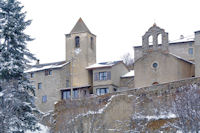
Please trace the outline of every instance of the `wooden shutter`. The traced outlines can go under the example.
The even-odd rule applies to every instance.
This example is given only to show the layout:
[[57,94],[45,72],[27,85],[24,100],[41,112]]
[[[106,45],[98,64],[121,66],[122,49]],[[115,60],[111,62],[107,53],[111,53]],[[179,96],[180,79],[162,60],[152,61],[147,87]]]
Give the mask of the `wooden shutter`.
[[108,80],[111,80],[111,72],[109,71],[107,72]]
[[94,81],[97,81],[99,79],[98,76],[98,72],[95,72],[94,75]]

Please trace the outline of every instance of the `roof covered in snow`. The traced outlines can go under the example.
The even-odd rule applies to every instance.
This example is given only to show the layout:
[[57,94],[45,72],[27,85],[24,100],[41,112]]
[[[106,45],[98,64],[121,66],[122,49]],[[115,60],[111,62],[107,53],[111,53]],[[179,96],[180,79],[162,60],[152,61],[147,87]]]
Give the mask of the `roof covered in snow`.
[[69,63],[70,62],[61,61],[60,62],[56,62],[43,64],[34,65],[32,66],[27,70],[25,72],[29,73],[30,72],[35,72],[44,70],[48,69],[52,69],[61,68]]
[[179,38],[181,39],[173,40],[174,41],[170,41],[168,42],[172,44],[175,43],[188,42],[194,41],[194,36],[190,36],[186,37],[182,36],[182,37]]
[[[179,39],[171,41],[169,41],[169,45],[174,45],[179,44],[177,45],[181,44],[180,45],[187,43],[194,42],[194,36],[189,36],[187,37],[183,37]],[[134,48],[142,48],[142,46],[134,46]],[[153,45],[150,45],[151,48]],[[159,46],[161,45],[160,43]]]
[[133,77],[134,77],[134,70],[131,70],[131,71],[120,77],[124,78]]
[[124,62],[121,60],[120,61],[116,61],[104,62],[94,64],[87,67],[85,68],[88,69],[93,69],[102,68],[111,67],[119,63],[120,63]]

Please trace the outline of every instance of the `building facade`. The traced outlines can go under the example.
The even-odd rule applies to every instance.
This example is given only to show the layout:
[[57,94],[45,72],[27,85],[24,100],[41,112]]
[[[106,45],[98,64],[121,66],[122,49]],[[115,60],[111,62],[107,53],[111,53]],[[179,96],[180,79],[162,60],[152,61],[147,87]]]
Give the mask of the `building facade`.
[[[92,34],[85,24],[81,18],[80,18],[70,33],[65,35],[66,43],[66,59],[65,61],[43,64],[36,64],[26,71],[30,76],[31,80],[36,89],[36,98],[35,102],[37,107],[43,112],[47,112],[54,109],[54,104],[58,101],[64,99],[77,99],[83,97],[89,97],[93,95],[101,95],[119,90],[120,86],[120,77],[128,72],[127,68],[122,61],[105,62],[101,63],[96,63],[96,35]],[[92,67],[98,64],[104,64],[104,67]]]
[[[191,77],[198,76],[199,71],[198,63],[199,65],[199,54],[198,50],[199,40],[199,32],[195,32],[195,38],[184,38],[183,36],[178,40],[173,42],[169,42],[168,37],[168,33],[164,30],[154,24],[145,34],[142,38],[142,46],[138,46],[134,47],[135,60],[134,67],[135,72],[134,83],[135,87],[138,88],[148,86],[175,81]],[[160,37],[160,43],[159,40],[159,35]]]

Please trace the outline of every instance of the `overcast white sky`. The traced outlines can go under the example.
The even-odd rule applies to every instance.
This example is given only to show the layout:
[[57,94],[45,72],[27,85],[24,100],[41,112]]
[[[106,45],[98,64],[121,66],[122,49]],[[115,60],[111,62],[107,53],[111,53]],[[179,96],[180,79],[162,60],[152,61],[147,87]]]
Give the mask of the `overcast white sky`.
[[29,44],[30,51],[35,54],[38,59],[43,63],[65,60],[65,38],[64,34],[68,34],[72,29],[76,22],[81,17],[93,34],[97,35],[97,61],[99,62],[103,61],[118,60],[123,55],[128,52],[134,55],[133,46],[141,45],[142,37],[148,29],[152,26],[154,22],[160,27],[165,29],[169,34],[169,39],[174,40],[178,39],[180,35],[188,36],[193,35],[194,31],[200,30],[200,0],[126,0],[20,0],[25,7],[27,14],[27,18],[33,20],[31,26],[29,26],[27,31],[35,40]]

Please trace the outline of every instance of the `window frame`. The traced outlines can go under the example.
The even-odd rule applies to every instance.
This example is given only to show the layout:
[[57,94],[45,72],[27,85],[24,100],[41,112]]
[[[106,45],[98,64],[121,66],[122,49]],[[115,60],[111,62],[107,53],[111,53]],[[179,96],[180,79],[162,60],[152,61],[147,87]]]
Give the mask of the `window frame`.
[[38,85],[38,90],[41,89],[42,89],[42,82],[39,82]]
[[80,38],[81,37],[77,36],[75,38],[75,48],[80,48]]
[[189,56],[190,55],[194,55],[194,49],[193,48],[189,48],[188,51]]
[[44,72],[45,76],[53,75],[52,74],[52,70],[50,69],[45,69]]
[[106,71],[102,72],[99,72],[99,80],[104,81],[104,80],[108,80],[108,72]]
[[96,90],[96,94],[100,96],[103,95],[107,94],[108,92],[109,94],[109,88],[107,87],[103,87],[105,88],[97,88]]
[[78,89],[73,89],[73,97],[74,99],[79,98],[79,94]]
[[42,96],[42,103],[46,103],[47,101],[47,95],[43,95],[45,96]]
[[71,99],[71,90],[66,90],[62,91],[62,99],[64,100]]

